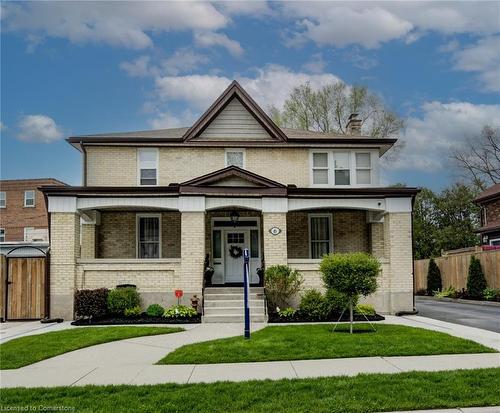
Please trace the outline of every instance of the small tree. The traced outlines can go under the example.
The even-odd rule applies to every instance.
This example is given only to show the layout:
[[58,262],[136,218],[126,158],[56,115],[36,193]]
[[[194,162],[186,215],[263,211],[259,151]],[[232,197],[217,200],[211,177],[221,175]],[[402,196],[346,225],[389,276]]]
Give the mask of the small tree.
[[442,282],[441,273],[439,268],[433,258],[430,258],[427,276],[427,293],[432,296],[435,291],[442,291]]
[[265,274],[265,292],[267,299],[269,308],[276,312],[276,307],[284,308],[289,307],[291,298],[299,292],[303,282],[303,278],[300,272],[285,265],[274,265],[266,269]]
[[337,291],[344,294],[348,297],[350,314],[350,332],[352,335],[353,325],[353,304],[355,299],[359,296],[366,296],[376,291],[377,285],[377,278],[381,269],[379,261],[371,255],[364,253],[349,253],[345,254],[331,254],[324,256],[320,265],[320,270],[323,275],[323,280],[326,287]]
[[481,266],[480,260],[472,255],[469,267],[467,283],[467,291],[469,295],[474,298],[482,298],[484,290],[487,286],[486,280]]

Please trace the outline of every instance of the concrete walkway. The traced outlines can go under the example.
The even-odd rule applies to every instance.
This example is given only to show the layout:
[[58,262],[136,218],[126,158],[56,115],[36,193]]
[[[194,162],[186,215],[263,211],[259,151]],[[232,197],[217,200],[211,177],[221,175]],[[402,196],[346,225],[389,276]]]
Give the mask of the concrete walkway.
[[[322,377],[326,376],[353,375],[361,373],[395,373],[409,371],[429,371],[452,370],[458,366],[469,369],[492,367],[500,367],[500,355],[496,353],[456,355],[397,357],[373,357],[342,359],[285,361],[272,362],[234,363],[199,365],[152,365],[168,353],[183,345],[242,334],[242,324],[199,324],[183,326],[187,331],[168,335],[133,338],[99,345],[74,351],[15,370],[4,370],[0,372],[0,387],[41,387],[95,384],[152,384],[172,382],[183,383],[211,382],[224,380],[235,381],[270,379]],[[388,316],[385,323],[408,325],[440,331],[479,342],[500,351],[500,335],[492,332],[419,317],[392,317]],[[253,331],[263,328],[265,324],[253,325]],[[41,330],[29,330],[24,335],[37,333]],[[61,325],[57,329],[74,327]]]

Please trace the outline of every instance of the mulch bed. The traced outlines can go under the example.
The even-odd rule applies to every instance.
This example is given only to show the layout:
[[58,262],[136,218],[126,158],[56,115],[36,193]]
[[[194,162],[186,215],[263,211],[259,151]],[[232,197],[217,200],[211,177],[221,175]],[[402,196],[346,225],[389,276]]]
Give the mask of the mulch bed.
[[115,316],[107,316],[99,318],[89,319],[79,319],[72,322],[71,324],[77,326],[100,325],[118,325],[141,324],[192,324],[201,323],[201,316],[199,313],[196,317],[186,318],[176,318],[154,317],[143,314],[142,315],[133,317]]
[[[335,322],[339,320],[340,314],[335,314],[327,318],[321,319],[313,319],[303,315],[297,313],[292,317],[286,317],[288,318],[281,317],[276,313],[270,313],[268,319],[268,323],[290,323],[313,322]],[[368,315],[364,316],[359,314],[354,314],[353,321],[367,321],[367,318],[370,322],[373,321],[378,321],[385,320],[385,317],[378,314],[372,315]],[[340,321],[349,321],[349,314],[344,313]]]

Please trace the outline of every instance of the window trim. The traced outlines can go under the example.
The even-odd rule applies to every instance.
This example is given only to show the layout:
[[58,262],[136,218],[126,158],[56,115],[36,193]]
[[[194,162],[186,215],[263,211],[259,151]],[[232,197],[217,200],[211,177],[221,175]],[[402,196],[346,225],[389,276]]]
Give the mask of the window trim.
[[[311,173],[310,182],[311,186],[318,187],[328,187],[331,185],[332,179],[331,165],[332,159],[331,150],[324,150],[318,149],[320,150],[312,150],[310,153],[310,175]],[[319,170],[327,170],[327,178],[328,182],[325,184],[314,184],[314,169]],[[327,167],[314,167],[314,154],[319,154],[322,153],[327,153]]]
[[[353,170],[352,151],[346,150],[335,150],[330,152],[333,154],[331,155],[332,161],[332,187],[352,187],[353,177]],[[348,162],[348,168],[335,168],[335,156],[336,152],[338,154],[342,153],[343,154],[347,154]],[[335,173],[337,170],[342,171],[349,170],[349,184],[336,184],[336,178]]]
[[312,226],[311,224],[312,218],[319,217],[317,218],[323,217],[327,217],[329,220],[329,236],[330,238],[329,243],[328,254],[334,252],[333,231],[333,213],[308,213],[308,241],[309,255],[309,259],[319,259],[317,258],[312,258],[312,243],[311,234],[312,236],[311,230]]
[[[159,148],[149,147],[139,147],[141,148],[137,148],[137,185],[139,186],[146,187],[150,187],[159,186]],[[150,169],[148,168],[141,168],[140,153],[142,151],[154,151],[156,154],[156,169],[155,167],[156,174],[155,176],[156,184],[151,185],[141,184],[141,169]]]
[[[34,208],[36,205],[36,191],[31,189],[32,190],[25,190],[24,193],[24,204],[23,206],[27,208]],[[26,196],[28,192],[33,192],[33,205],[27,205],[26,201],[28,200],[26,199],[30,199],[32,198],[27,198],[27,196]]]
[[4,232],[3,233],[3,240],[1,241],[0,242],[5,242],[6,236],[6,229],[4,228],[0,228],[0,233]]
[[[162,258],[162,213],[137,213],[136,216],[136,258],[143,260],[154,260]],[[145,258],[139,257],[139,249],[140,239],[139,235],[140,225],[140,218],[146,218],[149,217],[158,218],[159,222],[159,253],[158,258]]]
[[[373,181],[373,168],[372,153],[368,151],[355,151],[354,154],[354,172],[356,183],[356,185],[372,185]],[[367,184],[362,184],[358,183],[358,176],[357,171],[360,170],[366,170],[370,171],[370,182]],[[369,156],[370,163],[370,167],[358,167],[356,157],[359,154],[365,154]]]
[[489,239],[489,244],[490,246],[494,246],[493,242],[498,241],[500,241],[500,237],[497,238]]
[[35,227],[24,227],[23,230],[23,238],[25,242],[26,242],[30,241],[27,239],[27,230],[35,230]]
[[4,205],[0,204],[0,208],[6,208],[7,204],[7,192],[5,191],[0,191],[0,200],[3,200],[3,204]]
[[224,153],[225,161],[225,167],[229,167],[228,160],[227,156],[228,152],[241,152],[243,157],[243,166],[240,168],[245,169],[246,169],[246,152],[245,148],[225,148],[225,155]]

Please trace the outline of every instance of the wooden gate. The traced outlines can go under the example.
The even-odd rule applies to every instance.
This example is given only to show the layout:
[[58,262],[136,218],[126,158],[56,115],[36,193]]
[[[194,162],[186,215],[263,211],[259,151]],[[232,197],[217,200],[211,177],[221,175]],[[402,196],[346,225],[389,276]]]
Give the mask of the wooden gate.
[[47,316],[46,301],[46,257],[7,257],[7,262],[5,266],[7,270],[6,278],[7,290],[5,296],[6,300],[6,320],[34,319],[40,319]]

